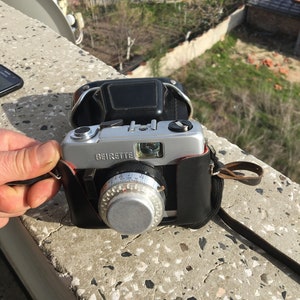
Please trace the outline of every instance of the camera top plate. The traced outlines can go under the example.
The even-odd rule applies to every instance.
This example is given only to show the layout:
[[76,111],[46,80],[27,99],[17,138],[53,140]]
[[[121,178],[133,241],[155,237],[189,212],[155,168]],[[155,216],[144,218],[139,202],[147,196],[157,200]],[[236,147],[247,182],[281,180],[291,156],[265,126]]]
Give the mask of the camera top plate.
[[[72,162],[76,169],[83,169],[90,168],[101,169],[108,168],[119,162],[134,160],[147,162],[155,166],[161,166],[169,164],[175,164],[177,160],[184,157],[202,154],[204,152],[205,142],[201,124],[194,120],[172,121],[159,121],[154,120],[150,123],[145,125],[138,124],[134,121],[129,125],[107,127],[101,128],[101,125],[85,126],[77,128],[68,133],[61,145],[62,147],[64,160]],[[182,130],[177,130],[178,128],[182,127]]]

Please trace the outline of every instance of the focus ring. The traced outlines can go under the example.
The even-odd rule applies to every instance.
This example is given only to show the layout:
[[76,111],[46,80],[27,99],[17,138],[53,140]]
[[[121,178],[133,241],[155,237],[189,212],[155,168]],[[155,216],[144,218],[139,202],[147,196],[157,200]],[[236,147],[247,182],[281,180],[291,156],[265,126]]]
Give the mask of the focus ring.
[[161,221],[163,217],[165,197],[162,187],[158,184],[156,180],[149,176],[144,174],[133,172],[126,172],[114,176],[108,180],[101,190],[98,209],[102,220],[110,227],[123,234],[138,234],[157,226]]

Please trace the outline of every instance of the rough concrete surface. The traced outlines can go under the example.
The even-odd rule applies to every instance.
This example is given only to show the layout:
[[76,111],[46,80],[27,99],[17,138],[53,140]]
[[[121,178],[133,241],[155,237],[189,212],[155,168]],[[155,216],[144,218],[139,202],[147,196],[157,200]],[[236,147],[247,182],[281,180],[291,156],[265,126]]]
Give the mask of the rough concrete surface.
[[[158,227],[152,231],[141,235],[129,236],[121,235],[109,229],[80,229],[71,225],[64,193],[61,191],[56,197],[39,208],[29,211],[23,218],[23,222],[42,250],[62,277],[71,278],[71,287],[81,299],[96,299],[300,299],[298,278],[287,268],[279,264],[259,249],[229,229],[216,217],[202,228],[195,230],[172,226]],[[52,138],[61,141],[65,133],[69,131],[68,116],[71,107],[72,95],[75,89],[89,81],[121,77],[116,71],[69,42],[38,22],[22,15],[0,2],[1,38],[1,62],[17,72],[25,81],[24,88],[1,99],[0,122],[2,127],[18,130],[43,141]],[[221,161],[226,162],[241,160],[256,162],[263,167],[265,174],[261,184],[257,186],[248,186],[232,181],[226,181],[222,205],[229,213],[296,260],[300,261],[299,244],[300,187],[269,166],[243,151],[226,140],[205,129],[205,134],[210,144],[214,146]]]

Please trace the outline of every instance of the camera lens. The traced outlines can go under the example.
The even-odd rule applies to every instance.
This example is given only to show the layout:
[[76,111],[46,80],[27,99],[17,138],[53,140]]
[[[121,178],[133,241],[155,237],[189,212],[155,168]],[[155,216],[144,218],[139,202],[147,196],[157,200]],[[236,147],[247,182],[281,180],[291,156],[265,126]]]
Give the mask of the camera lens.
[[103,187],[100,196],[98,208],[102,219],[108,226],[123,234],[138,234],[155,227],[160,223],[163,217],[165,198],[164,189],[155,179],[150,176],[136,172],[127,172],[118,174],[110,178]]

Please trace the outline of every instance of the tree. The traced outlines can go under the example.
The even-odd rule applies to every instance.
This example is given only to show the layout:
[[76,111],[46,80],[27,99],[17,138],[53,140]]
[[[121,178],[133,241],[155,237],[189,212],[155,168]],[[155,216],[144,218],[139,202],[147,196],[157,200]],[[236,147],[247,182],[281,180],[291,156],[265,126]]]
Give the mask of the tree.
[[135,8],[131,3],[131,1],[120,1],[117,2],[115,11],[107,15],[110,30],[106,38],[108,45],[114,49],[117,54],[119,63],[119,70],[122,71],[124,62],[130,60],[132,53],[133,46],[138,42],[145,39],[147,35],[147,29],[148,25],[147,18],[146,14],[142,11],[140,6]]

